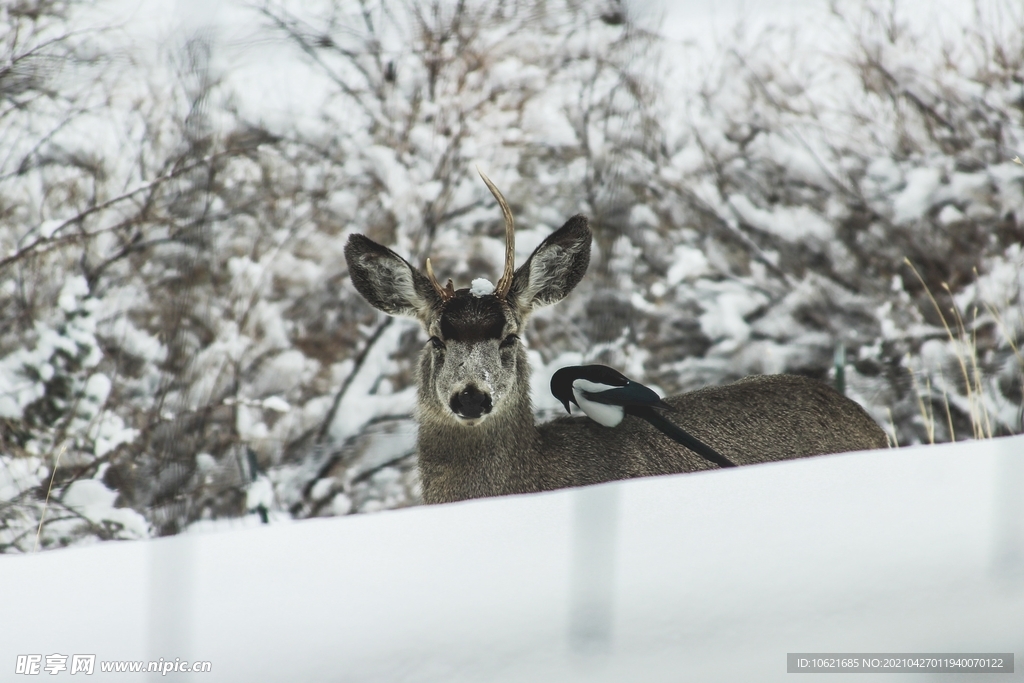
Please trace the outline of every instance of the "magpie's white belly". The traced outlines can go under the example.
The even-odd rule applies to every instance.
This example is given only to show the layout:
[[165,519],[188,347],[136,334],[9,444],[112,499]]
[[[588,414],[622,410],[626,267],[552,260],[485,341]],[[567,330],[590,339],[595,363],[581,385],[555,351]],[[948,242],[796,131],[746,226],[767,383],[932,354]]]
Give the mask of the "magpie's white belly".
[[[606,427],[615,427],[624,419],[624,410],[621,406],[598,403],[587,399],[583,392],[588,390],[578,386],[586,381],[578,379],[573,385],[573,394],[580,408],[593,420]],[[585,383],[592,386],[602,386],[587,382]],[[607,389],[612,387],[603,387]]]

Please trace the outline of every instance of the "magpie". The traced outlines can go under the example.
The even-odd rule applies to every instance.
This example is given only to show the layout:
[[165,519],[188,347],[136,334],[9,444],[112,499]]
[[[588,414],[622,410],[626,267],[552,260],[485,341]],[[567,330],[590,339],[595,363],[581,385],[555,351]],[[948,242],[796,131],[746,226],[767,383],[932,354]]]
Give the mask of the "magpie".
[[645,420],[669,437],[720,467],[735,467],[735,464],[655,411],[655,408],[674,411],[673,407],[666,403],[650,388],[631,380],[612,368],[602,365],[564,367],[555,372],[551,379],[550,388],[552,393],[571,414],[570,402],[576,404],[591,419],[606,427],[616,427],[629,414]]

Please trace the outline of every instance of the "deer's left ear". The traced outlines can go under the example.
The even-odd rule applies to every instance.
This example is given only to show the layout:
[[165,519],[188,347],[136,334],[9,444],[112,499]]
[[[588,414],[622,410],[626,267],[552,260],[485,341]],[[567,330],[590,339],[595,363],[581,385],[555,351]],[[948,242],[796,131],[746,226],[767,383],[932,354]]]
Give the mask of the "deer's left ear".
[[426,277],[393,251],[359,234],[352,234],[346,244],[345,253],[352,282],[357,290],[371,305],[389,315],[415,317],[425,325],[433,310],[440,305],[440,298]]
[[556,303],[566,297],[582,279],[589,265],[592,235],[585,215],[576,215],[558,230],[548,236],[521,267],[516,270],[507,300],[521,310],[524,315],[529,315],[534,309]]

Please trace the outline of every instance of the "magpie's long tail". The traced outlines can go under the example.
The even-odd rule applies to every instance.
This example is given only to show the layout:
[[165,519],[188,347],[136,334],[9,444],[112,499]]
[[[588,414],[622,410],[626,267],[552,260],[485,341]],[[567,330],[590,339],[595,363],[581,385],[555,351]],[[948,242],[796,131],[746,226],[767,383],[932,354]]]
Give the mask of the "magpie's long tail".
[[652,408],[645,406],[631,406],[627,411],[645,420],[674,440],[688,448],[709,461],[721,467],[736,467],[737,465],[717,452],[709,446],[682,429],[658,413]]

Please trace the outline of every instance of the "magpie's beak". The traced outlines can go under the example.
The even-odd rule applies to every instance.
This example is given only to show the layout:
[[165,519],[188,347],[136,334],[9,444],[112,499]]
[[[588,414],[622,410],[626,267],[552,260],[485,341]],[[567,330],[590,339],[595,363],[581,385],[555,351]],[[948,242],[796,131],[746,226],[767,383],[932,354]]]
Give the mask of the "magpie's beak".
[[568,400],[564,400],[565,401],[562,401],[563,405],[565,408],[567,413],[571,415],[571,412],[570,403]]

